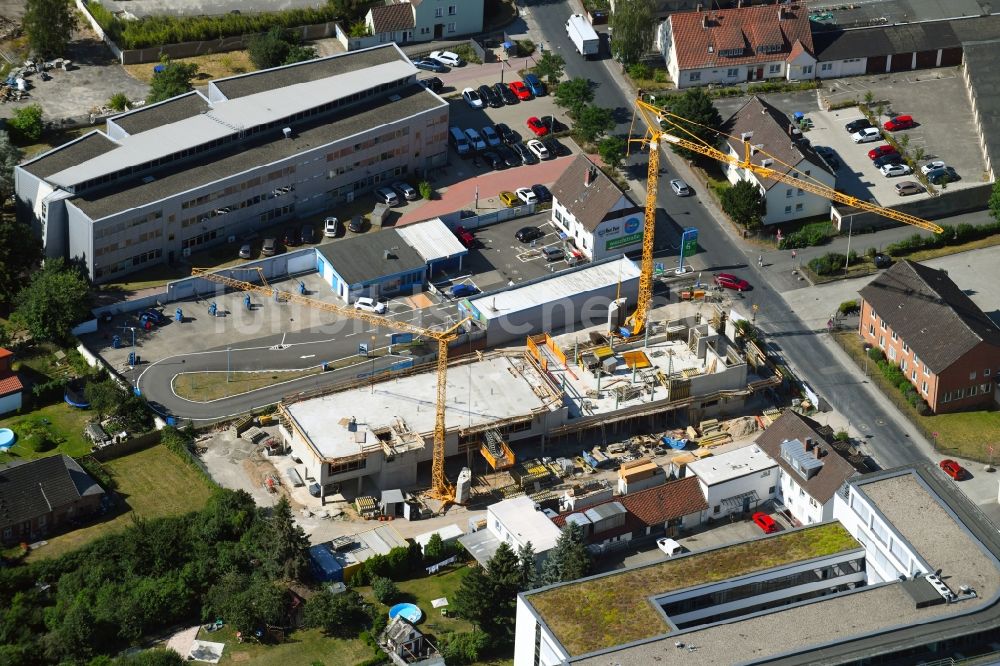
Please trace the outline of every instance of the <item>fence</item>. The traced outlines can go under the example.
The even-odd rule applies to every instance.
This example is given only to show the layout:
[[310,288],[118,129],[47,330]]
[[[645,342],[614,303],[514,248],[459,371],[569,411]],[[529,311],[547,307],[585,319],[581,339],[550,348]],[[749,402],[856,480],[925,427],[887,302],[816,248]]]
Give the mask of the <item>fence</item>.
[[161,438],[161,433],[158,429],[115,444],[113,444],[93,450],[90,455],[95,459],[103,463],[123,456],[132,453],[149,448],[159,443]]
[[457,211],[440,216],[441,220],[452,229],[459,225],[471,230],[521,217],[529,216],[536,213],[537,204],[528,204],[511,208],[503,208],[494,210],[490,212],[463,217],[461,211]]
[[[986,209],[992,190],[992,184],[985,183],[980,185],[949,191],[942,191],[939,195],[890,207],[894,210],[926,219],[933,219]],[[861,212],[851,212],[858,210],[848,207],[839,207],[835,204],[831,208],[831,218],[841,232],[845,232],[850,225],[855,233],[861,230],[882,228],[897,225],[895,221],[873,213]]]

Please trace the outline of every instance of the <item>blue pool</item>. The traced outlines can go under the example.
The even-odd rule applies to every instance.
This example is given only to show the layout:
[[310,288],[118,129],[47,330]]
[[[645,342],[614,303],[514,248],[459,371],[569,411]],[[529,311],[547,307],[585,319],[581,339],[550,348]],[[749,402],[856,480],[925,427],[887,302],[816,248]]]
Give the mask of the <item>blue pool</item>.
[[5,452],[13,446],[16,436],[12,430],[8,428],[2,428],[0,431],[0,452]]
[[389,618],[392,619],[400,615],[412,624],[419,622],[422,617],[422,611],[415,605],[411,603],[400,603],[391,607],[389,611]]

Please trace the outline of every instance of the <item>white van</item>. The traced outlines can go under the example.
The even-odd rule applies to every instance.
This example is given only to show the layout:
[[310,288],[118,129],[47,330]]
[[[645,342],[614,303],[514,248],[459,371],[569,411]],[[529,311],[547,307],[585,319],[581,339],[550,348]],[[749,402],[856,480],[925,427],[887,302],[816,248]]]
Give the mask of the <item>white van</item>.
[[657,540],[657,544],[661,551],[662,551],[670,558],[683,553],[685,550],[683,546],[673,539],[664,537]]

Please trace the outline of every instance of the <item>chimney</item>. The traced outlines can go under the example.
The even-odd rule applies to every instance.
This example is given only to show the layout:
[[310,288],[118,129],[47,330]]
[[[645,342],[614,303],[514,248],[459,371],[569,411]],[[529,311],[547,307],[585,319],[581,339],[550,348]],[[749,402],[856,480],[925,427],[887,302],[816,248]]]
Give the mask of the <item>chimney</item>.
[[698,3],[696,6],[696,12],[701,12],[703,7],[701,3]]
[[737,9],[741,9],[743,0],[737,0],[737,4],[736,7]]
[[784,7],[779,7],[778,14],[778,18],[779,22],[785,18],[785,12]]
[[811,437],[807,437],[806,439],[805,437],[805,447],[806,451],[811,451],[813,448],[813,441]]
[[703,17],[703,22],[702,20],[703,28],[705,28],[709,27],[709,15],[706,13]]
[[590,187],[597,178],[597,172],[596,167],[592,166],[587,169],[585,173],[584,183],[586,187]]
[[821,447],[817,446],[813,447],[813,452],[816,459],[820,459],[822,456],[822,451]]

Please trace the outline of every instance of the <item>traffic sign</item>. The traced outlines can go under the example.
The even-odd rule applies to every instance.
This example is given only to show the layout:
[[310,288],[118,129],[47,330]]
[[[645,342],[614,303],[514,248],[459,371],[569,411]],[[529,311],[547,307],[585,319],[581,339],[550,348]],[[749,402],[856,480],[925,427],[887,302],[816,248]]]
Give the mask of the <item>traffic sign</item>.
[[358,348],[358,354],[363,356],[367,356],[369,352],[369,347],[367,343],[359,343]]

